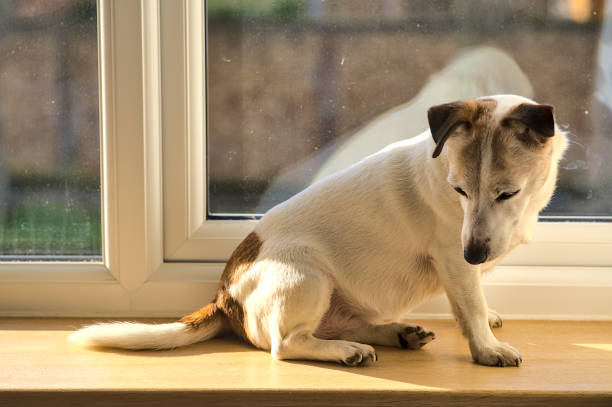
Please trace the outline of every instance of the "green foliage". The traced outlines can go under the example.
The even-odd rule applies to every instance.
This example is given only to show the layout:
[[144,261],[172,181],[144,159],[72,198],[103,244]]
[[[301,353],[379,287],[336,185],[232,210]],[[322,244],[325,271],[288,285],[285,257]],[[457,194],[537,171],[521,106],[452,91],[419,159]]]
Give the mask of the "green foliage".
[[30,204],[26,203],[6,214],[4,222],[0,223],[0,253],[6,255],[22,254],[27,255],[101,255],[101,225],[99,208],[71,207],[66,207],[56,204]]
[[266,20],[294,20],[302,17],[305,9],[305,5],[303,0],[209,0],[206,2],[207,10],[207,14],[209,21],[226,21],[239,20],[245,18],[252,18]]
[[78,24],[87,23],[97,20],[97,5],[95,0],[80,0],[73,3],[71,9],[68,10],[67,15],[67,24]]
[[293,20],[297,19],[302,16],[303,16],[305,8],[303,1],[295,0],[277,0],[273,2],[272,11],[276,18],[286,20]]

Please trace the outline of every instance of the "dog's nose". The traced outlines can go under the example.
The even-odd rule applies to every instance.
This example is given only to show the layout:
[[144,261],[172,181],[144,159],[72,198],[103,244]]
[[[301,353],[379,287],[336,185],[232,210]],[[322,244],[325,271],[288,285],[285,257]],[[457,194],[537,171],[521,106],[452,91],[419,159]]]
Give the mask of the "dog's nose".
[[489,253],[489,249],[487,245],[483,243],[471,243],[464,249],[464,257],[467,262],[474,265],[480,264],[485,262],[487,258]]

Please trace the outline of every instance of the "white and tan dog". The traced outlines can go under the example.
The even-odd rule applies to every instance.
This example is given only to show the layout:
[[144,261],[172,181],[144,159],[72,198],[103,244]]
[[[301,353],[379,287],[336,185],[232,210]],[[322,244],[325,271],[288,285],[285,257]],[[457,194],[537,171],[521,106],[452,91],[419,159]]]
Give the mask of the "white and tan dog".
[[136,349],[172,348],[206,340],[232,330],[259,348],[269,350],[275,358],[336,361],[353,366],[378,360],[372,344],[418,349],[435,338],[432,331],[399,322],[406,313],[428,299],[446,292],[476,362],[486,365],[517,366],[523,362],[517,349],[496,339],[489,327],[502,324],[498,316],[488,310],[481,286],[481,273],[491,270],[502,257],[520,243],[528,242],[540,210],[548,204],[555,187],[558,163],[566,147],[566,135],[555,125],[552,108],[518,96],[502,95],[433,106],[428,113],[430,130],[412,139],[395,144],[318,183],[270,210],[236,249],[227,264],[215,299],[201,310],[170,324],[109,323],[89,326],[71,335],[71,340],[88,345]]

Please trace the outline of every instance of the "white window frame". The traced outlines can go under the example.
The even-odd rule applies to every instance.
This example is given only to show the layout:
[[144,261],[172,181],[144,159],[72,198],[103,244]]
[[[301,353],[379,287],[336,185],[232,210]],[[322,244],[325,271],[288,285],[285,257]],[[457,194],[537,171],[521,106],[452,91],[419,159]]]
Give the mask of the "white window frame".
[[224,221],[207,219],[206,113],[205,36],[205,11],[204,2],[187,0],[178,2],[162,2],[163,14],[163,25],[180,27],[184,30],[167,30],[162,33],[162,62],[163,124],[165,176],[164,195],[165,259],[176,261],[192,261],[221,262],[227,259],[235,247],[253,228],[255,221]]
[[[232,250],[254,225],[256,221],[212,221],[206,219],[206,155],[205,10],[203,0],[99,0],[99,54],[102,184],[103,262],[98,264],[78,263],[0,263],[0,315],[23,316],[177,316],[201,307],[214,295],[224,264]],[[520,248],[484,281],[489,305],[510,317],[556,319],[612,319],[612,223],[542,223],[537,226],[534,243]],[[413,314],[420,317],[449,316],[448,306],[443,297],[423,306]]]
[[[0,264],[0,316],[175,316],[201,305],[214,293],[210,282],[216,281],[222,264],[205,265],[165,263],[163,255],[161,121],[160,74],[160,2],[156,0],[98,0],[98,19],[100,108],[103,259],[102,263],[56,263],[20,262]],[[168,27],[168,32],[177,27]]]

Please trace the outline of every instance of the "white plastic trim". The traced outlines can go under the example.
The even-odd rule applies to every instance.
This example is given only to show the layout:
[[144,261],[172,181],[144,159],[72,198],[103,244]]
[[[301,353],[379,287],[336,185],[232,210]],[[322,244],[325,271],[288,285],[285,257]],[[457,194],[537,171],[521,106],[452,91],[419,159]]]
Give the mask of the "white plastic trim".
[[[165,209],[165,259],[171,261],[224,261],[254,226],[254,220],[234,221],[206,220],[206,173],[205,72],[205,23],[203,2],[196,0],[162,2],[164,26],[173,28],[162,33],[162,62],[164,69],[162,80],[164,108]],[[606,250],[612,243],[612,223],[580,222],[542,222],[536,227],[533,244],[521,246],[505,259],[502,265],[513,266],[548,266],[605,267],[612,266],[612,250]]]
[[[13,263],[0,265],[0,316],[57,316],[176,317],[197,309],[213,298],[227,256],[253,226],[253,222],[205,221],[205,176],[193,174],[194,168],[205,170],[204,159],[203,84],[203,2],[196,0],[99,0],[100,20],[100,60],[104,254],[104,263]],[[500,267],[485,279],[485,289],[490,306],[507,318],[612,320],[612,224],[583,224],[549,223],[538,225],[535,242],[512,255],[506,263],[515,265]],[[439,297],[410,314],[427,318],[450,316],[447,301]],[[179,260],[219,260],[213,263],[178,263],[164,261],[164,247],[167,257]],[[201,83],[202,88],[188,88]]]

